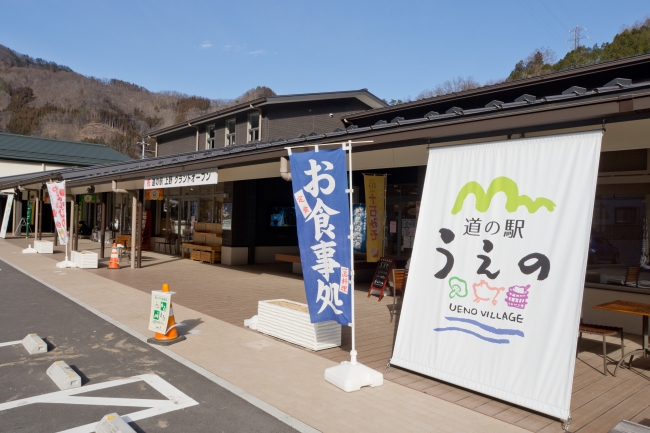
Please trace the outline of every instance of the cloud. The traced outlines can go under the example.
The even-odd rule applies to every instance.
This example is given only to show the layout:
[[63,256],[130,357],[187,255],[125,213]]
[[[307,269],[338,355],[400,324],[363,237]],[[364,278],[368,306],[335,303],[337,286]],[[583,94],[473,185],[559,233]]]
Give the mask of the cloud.
[[210,48],[212,45],[209,40],[205,40],[200,46],[201,48],[206,49]]
[[232,47],[232,45],[225,45],[224,47],[223,45],[223,50],[227,51],[231,49]]
[[248,54],[253,56],[257,56],[262,55],[267,53],[267,51],[262,49],[261,50],[257,50],[249,52]]

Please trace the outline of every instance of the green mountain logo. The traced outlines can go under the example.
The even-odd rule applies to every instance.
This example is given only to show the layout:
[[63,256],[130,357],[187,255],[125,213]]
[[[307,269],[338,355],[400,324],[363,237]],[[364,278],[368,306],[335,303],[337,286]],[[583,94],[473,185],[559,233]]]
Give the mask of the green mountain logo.
[[486,212],[490,206],[492,199],[497,193],[502,192],[506,194],[507,200],[505,207],[507,211],[511,213],[516,211],[521,206],[525,206],[529,213],[534,213],[542,207],[545,207],[549,212],[553,212],[556,205],[554,202],[546,198],[540,197],[534,200],[526,195],[519,195],[519,188],[515,181],[507,177],[498,177],[491,182],[486,192],[480,184],[474,181],[470,181],[462,187],[458,194],[451,213],[454,215],[461,211],[466,197],[470,194],[474,194],[476,199],[476,210],[480,212]]

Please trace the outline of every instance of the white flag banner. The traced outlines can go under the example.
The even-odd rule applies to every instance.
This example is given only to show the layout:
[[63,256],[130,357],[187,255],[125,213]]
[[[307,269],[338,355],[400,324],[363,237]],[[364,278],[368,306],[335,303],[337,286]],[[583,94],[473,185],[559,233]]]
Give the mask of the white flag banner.
[[569,414],[579,321],[585,274],[602,133],[597,131],[546,137],[502,141],[429,150],[429,158],[408,282],[391,363],[430,376],[565,420]]
[[8,222],[10,218],[12,206],[14,199],[14,194],[8,194],[7,198],[4,215],[3,216],[2,225],[0,229],[0,238],[6,238],[6,234],[8,225]]
[[67,245],[68,239],[67,221],[66,202],[65,180],[61,182],[48,183],[47,186],[56,229],[59,239],[60,245]]

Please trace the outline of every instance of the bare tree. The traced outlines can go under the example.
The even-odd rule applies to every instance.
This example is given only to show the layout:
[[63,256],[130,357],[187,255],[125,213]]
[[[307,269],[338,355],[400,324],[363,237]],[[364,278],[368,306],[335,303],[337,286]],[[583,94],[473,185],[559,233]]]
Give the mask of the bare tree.
[[417,100],[425,99],[438,96],[465,91],[481,87],[481,84],[471,76],[464,77],[462,76],[458,76],[450,80],[447,80],[441,84],[436,85],[434,88],[425,90],[419,93],[417,97]]

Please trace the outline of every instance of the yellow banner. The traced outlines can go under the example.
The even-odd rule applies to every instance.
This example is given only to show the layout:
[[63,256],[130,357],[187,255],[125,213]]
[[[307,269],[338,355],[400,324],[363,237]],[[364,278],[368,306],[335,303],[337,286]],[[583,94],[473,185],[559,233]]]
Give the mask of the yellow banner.
[[384,221],[386,178],[384,175],[364,175],[366,214],[366,222],[367,226],[366,233],[366,250],[368,262],[377,262],[383,253]]

